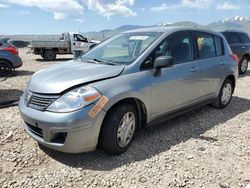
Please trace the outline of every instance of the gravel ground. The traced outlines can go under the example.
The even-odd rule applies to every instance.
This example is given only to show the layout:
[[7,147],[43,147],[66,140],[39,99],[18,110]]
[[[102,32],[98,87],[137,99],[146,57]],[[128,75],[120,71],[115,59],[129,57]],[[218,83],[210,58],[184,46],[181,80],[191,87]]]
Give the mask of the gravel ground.
[[[84,154],[65,154],[50,150],[40,146],[24,132],[17,107],[12,107],[0,109],[0,187],[206,187],[210,188],[246,187],[250,182],[250,83],[250,69],[246,74],[238,79],[237,86],[230,105],[226,109],[218,110],[208,106],[190,112],[159,125],[141,130],[136,136],[134,142],[126,153],[119,156],[109,156],[100,150]],[[18,70],[13,76],[4,81],[0,82],[0,100],[13,99],[20,96],[30,76],[36,71],[71,57],[67,56],[56,62],[45,63],[37,56],[25,53],[25,49],[21,49],[20,53],[25,65]]]

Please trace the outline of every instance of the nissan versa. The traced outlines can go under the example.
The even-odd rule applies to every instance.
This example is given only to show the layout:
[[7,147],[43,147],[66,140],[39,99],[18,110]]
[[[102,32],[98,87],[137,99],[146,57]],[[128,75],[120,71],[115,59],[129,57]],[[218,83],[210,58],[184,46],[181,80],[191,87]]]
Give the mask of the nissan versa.
[[76,153],[94,150],[98,146],[108,153],[119,154],[125,152],[130,145],[137,130],[143,126],[162,121],[198,106],[209,104],[221,109],[228,105],[235,87],[238,72],[237,57],[233,55],[225,39],[221,34],[207,30],[194,28],[166,27],[154,28],[152,27],[125,32],[110,38],[100,44],[74,61],[66,62],[40,71],[34,74],[28,84],[26,89],[19,102],[19,109],[24,122],[24,126],[29,135],[44,146],[64,152]]

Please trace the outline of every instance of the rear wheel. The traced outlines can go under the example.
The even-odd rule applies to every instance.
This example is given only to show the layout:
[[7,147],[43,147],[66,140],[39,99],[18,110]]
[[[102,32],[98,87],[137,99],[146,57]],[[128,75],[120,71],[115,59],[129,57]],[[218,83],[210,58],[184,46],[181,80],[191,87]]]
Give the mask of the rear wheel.
[[45,52],[43,54],[44,57],[43,58],[48,61],[52,61],[56,59],[56,54],[55,50],[45,50]]
[[100,135],[100,145],[104,150],[106,152],[113,154],[120,154],[126,151],[130,145],[133,139],[136,130],[138,126],[138,118],[136,110],[134,106],[130,104],[123,104],[123,105],[113,109],[107,114],[107,116],[104,121]]
[[222,85],[221,89],[220,90],[219,94],[216,100],[212,105],[217,108],[220,109],[222,109],[226,107],[230,102],[232,97],[233,89],[234,89],[233,86],[232,81],[228,79],[226,79]]
[[0,77],[4,77],[10,75],[12,73],[13,69],[13,68],[10,62],[4,60],[0,60]]
[[243,74],[247,71],[248,67],[248,61],[249,61],[247,57],[243,57],[239,63],[239,74]]

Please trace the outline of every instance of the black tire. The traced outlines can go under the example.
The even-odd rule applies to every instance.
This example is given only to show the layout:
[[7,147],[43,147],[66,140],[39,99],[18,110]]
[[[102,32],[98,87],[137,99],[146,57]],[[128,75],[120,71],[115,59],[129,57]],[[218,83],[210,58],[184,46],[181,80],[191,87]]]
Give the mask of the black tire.
[[[138,117],[137,112],[134,106],[130,104],[122,104],[121,106],[117,107],[116,107],[109,112],[108,113],[104,120],[100,134],[99,145],[106,153],[119,155],[123,153],[128,149],[131,144],[138,126]],[[126,113],[132,113],[134,114],[135,122],[135,126],[134,131],[128,144],[123,147],[119,146],[118,135],[118,129],[123,118]]]
[[5,77],[11,74],[13,71],[14,70],[12,64],[9,62],[5,60],[0,60],[0,77]]
[[55,50],[45,50],[43,56],[44,54],[44,59],[48,61],[52,61],[56,59],[56,54]]
[[245,56],[244,56],[239,63],[239,74],[243,74],[246,73],[246,72],[248,68],[248,63],[249,59]]
[[[232,92],[233,94],[234,87],[231,80],[227,79],[223,82],[223,83],[220,90],[219,94],[215,102],[211,104],[213,105],[211,106],[217,107],[215,108],[221,109],[225,108],[230,102],[232,97]],[[225,103],[225,100],[224,103],[222,97],[223,95],[223,90],[226,85],[228,86],[228,84],[229,84],[231,88],[231,92],[229,100]]]

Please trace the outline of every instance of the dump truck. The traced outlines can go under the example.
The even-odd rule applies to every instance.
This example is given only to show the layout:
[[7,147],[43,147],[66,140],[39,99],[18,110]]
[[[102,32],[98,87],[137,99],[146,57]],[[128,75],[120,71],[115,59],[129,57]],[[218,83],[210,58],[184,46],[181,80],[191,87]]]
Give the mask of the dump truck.
[[28,44],[29,52],[37,55],[41,55],[42,58],[48,61],[51,61],[56,59],[57,55],[71,54],[75,51],[81,51],[84,53],[86,52],[97,44],[101,42],[92,40],[90,41],[85,37],[83,37],[80,33],[66,32],[67,33],[62,33],[61,37],[57,40],[43,41],[42,40],[38,41],[35,40],[30,42],[29,46]]

